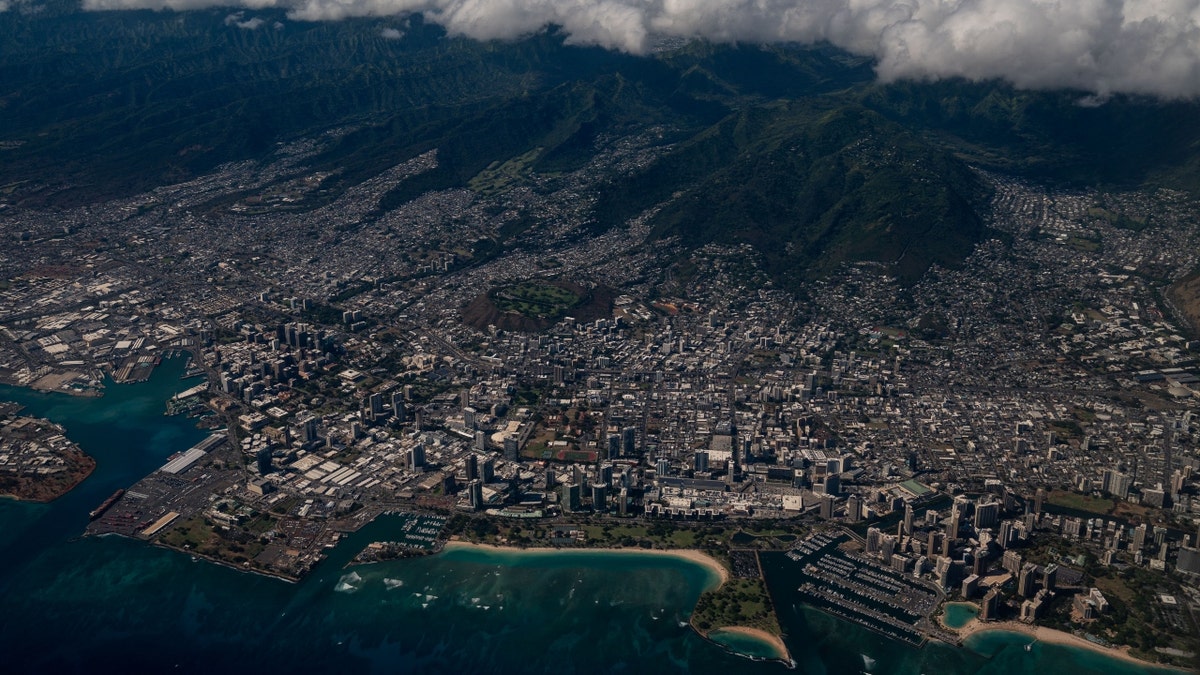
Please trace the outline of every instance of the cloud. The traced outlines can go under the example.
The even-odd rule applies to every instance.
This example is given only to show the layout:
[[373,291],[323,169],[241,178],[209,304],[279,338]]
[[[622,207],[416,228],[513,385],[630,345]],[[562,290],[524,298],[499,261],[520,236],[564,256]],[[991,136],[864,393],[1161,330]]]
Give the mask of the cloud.
[[853,53],[874,57],[881,80],[963,78],[974,80],[1002,79],[1024,89],[1073,88],[1102,97],[1117,93],[1147,94],[1165,98],[1200,97],[1200,0],[83,0],[85,9],[169,8],[179,10],[234,4],[245,9],[282,8],[293,20],[315,21],[367,16],[403,16],[418,12],[454,34],[479,39],[511,39],[531,34],[551,24],[561,26],[571,43],[594,45],[635,53],[647,53],[655,36],[702,38],[720,42],[763,43],[830,43]]
[[0,14],[11,9],[25,15],[33,15],[44,11],[45,5],[34,4],[34,0],[0,0]]
[[380,36],[389,40],[398,40],[404,38],[404,32],[395,28],[388,27],[381,29]]
[[265,23],[264,19],[258,17],[254,17],[247,20],[243,20],[244,12],[238,12],[226,16],[223,23],[227,26],[233,25],[239,28],[249,30],[255,30]]

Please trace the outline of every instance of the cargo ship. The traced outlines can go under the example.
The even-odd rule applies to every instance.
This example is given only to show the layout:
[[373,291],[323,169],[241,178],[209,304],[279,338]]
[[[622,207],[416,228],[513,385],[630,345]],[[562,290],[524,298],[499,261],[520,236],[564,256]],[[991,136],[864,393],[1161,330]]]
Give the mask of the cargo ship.
[[90,512],[89,515],[90,520],[95,520],[101,516],[121,498],[126,491],[123,489],[119,489],[115,492],[99,506]]

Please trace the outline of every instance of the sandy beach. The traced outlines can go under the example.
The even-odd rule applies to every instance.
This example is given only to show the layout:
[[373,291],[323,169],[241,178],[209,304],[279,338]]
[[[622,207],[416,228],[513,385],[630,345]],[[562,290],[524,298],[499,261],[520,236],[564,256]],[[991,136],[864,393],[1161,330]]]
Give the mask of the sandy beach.
[[[1073,634],[1045,627],[1030,625],[1015,621],[993,622],[986,623],[978,619],[974,619],[957,632],[964,639],[973,634],[991,631],[1003,631],[1020,633],[1046,643],[1071,646],[1085,649],[1140,665],[1150,665],[1163,668],[1173,668],[1165,664],[1151,663],[1130,655],[1128,647],[1106,647],[1089,641]],[[1183,669],[1176,669],[1182,672],[1190,672]]]
[[734,626],[715,629],[709,633],[710,640],[713,633],[733,633],[748,636],[771,645],[775,650],[775,657],[784,661],[790,660],[790,653],[782,639],[778,636],[763,630],[755,628],[742,626]]
[[[457,540],[451,540],[445,544],[445,549],[485,549],[509,553],[541,553],[559,555],[573,555],[594,553],[662,556],[684,559],[702,566],[714,573],[719,579],[718,584],[707,590],[714,590],[727,582],[731,576],[729,570],[715,558],[694,549],[595,548],[519,547],[474,543]],[[757,628],[742,626],[729,626],[714,629],[708,633],[722,632],[739,634],[757,639],[772,646],[778,658],[783,661],[791,660],[790,653],[782,639],[778,636]]]
[[505,552],[547,553],[568,555],[593,553],[666,556],[685,559],[707,568],[719,578],[718,587],[728,581],[730,572],[718,560],[697,550],[687,549],[600,548],[585,548],[519,547],[472,543],[459,540],[451,540],[444,545],[447,550],[467,548],[488,549]]

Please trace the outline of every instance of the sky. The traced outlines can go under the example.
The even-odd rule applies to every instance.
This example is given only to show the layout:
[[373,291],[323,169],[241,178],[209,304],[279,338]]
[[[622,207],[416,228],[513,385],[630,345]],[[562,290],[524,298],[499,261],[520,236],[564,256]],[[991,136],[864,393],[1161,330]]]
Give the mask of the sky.
[[1080,89],[1102,97],[1117,93],[1145,94],[1168,100],[1200,96],[1200,0],[82,0],[85,10],[231,8],[248,12],[241,22],[253,21],[252,10],[283,8],[293,21],[324,21],[366,16],[399,18],[419,12],[453,34],[479,39],[514,39],[557,24],[575,44],[596,45],[637,54],[648,52],[657,37],[703,38],[725,43],[830,43],[855,54],[873,57],[880,80],[933,80],[956,77],[974,80],[1001,79],[1023,89]]

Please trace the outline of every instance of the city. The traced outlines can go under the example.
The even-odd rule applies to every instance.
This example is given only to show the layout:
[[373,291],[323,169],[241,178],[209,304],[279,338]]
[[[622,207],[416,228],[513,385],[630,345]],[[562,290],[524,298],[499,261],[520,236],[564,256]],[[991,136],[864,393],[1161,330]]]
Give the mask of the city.
[[[1200,342],[1172,285],[1200,266],[1199,204],[1177,192],[1056,191],[981,170],[992,192],[986,222],[992,233],[959,268],[935,267],[909,287],[873,263],[850,264],[797,290],[776,287],[752,246],[708,244],[692,251],[675,239],[652,240],[645,213],[622,229],[590,235],[590,208],[597,180],[644,166],[662,149],[659,129],[607,141],[587,167],[552,176],[496,165],[467,188],[430,192],[393,209],[380,202],[388,190],[439,165],[433,149],[336,195],[304,162],[346,130],[278,147],[271,161],[224,165],[211,175],[126,199],[60,211],[0,205],[0,231],[13,233],[0,254],[0,381],[85,397],[149,376],[164,357],[192,359],[170,413],[192,416],[213,434],[126,490],[97,514],[87,531],[141,538],[244,569],[298,580],[338,541],[383,514],[409,513],[430,519],[409,543],[380,542],[364,560],[437,549],[447,537],[558,547],[589,545],[584,525],[667,522],[690,531],[767,522],[807,534],[784,547],[806,581],[796,591],[805,601],[905,642],[961,639],[933,616],[947,599],[978,602],[981,618],[1056,623],[1065,615],[1088,641],[1133,646],[1141,657],[1186,666],[1197,655],[1200,555],[1196,397],[1200,395]],[[0,477],[24,467],[7,444],[0,449]],[[482,516],[500,532],[473,538],[469,523]],[[5,424],[5,443],[22,427]]]

